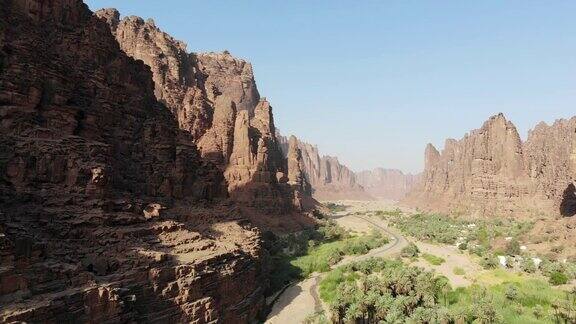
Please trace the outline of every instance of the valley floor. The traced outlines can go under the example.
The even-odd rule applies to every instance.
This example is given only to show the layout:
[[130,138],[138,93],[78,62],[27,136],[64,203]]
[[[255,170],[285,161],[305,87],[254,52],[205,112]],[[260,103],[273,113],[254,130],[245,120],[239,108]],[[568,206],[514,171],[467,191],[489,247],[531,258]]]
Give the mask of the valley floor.
[[[387,227],[386,223],[381,220],[363,215],[365,212],[384,209],[395,208],[391,202],[360,201],[345,201],[344,204],[350,206],[347,210],[330,215],[330,218],[334,220],[341,226],[354,232],[368,233],[374,229],[379,231],[390,238],[390,243],[378,248],[372,250],[367,254],[356,256],[345,256],[343,260],[332,267],[334,268],[349,263],[357,261],[361,261],[371,257],[396,256],[408,244],[406,239],[396,231],[392,230]],[[274,304],[266,322],[272,324],[280,324],[303,323],[308,316],[327,308],[322,302],[319,297],[318,286],[324,274],[314,273],[311,277],[289,287],[283,292]]]

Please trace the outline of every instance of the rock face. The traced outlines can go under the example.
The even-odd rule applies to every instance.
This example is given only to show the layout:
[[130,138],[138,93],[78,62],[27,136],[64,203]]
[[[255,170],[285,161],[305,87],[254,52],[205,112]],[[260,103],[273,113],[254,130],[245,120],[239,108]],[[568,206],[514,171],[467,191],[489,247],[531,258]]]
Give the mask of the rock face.
[[552,205],[552,212],[558,210],[562,216],[572,216],[576,214],[576,199],[574,182],[576,178],[576,116],[568,120],[564,119],[558,120],[550,126],[544,123],[538,124],[529,134],[528,138],[523,147],[526,171],[529,178],[533,180],[535,188],[532,189],[538,194],[540,199],[548,206]]
[[185,44],[162,32],[152,21],[133,16],[120,19],[120,14],[114,9],[102,9],[95,14],[108,23],[122,50],[149,66],[153,75],[156,98],[168,106],[178,121],[180,128],[189,132],[204,158],[213,162],[224,172],[227,189],[231,197],[244,204],[274,212],[285,212],[293,207],[294,199],[286,197],[301,196],[305,193],[292,193],[296,188],[286,184],[286,163],[277,142],[271,106],[265,99],[261,99],[255,83],[251,63],[233,57],[228,53],[187,53]]
[[362,186],[358,184],[355,173],[340,163],[336,157],[326,156],[320,157],[319,152],[317,147],[307,143],[300,141],[296,138],[288,140],[286,137],[279,136],[279,140],[284,154],[287,154],[289,147],[296,145],[300,150],[302,158],[303,170],[304,177],[310,185],[313,197],[319,200],[358,199],[359,200],[371,199]]
[[404,198],[409,191],[416,185],[419,180],[419,175],[405,174],[401,171],[396,169],[391,169],[375,168],[377,169],[358,172],[356,174],[356,178],[358,182],[370,196],[380,199],[400,200]]
[[576,213],[572,191],[576,168],[574,164],[576,120],[560,120],[550,126],[541,124],[530,132],[527,142],[523,144],[514,125],[500,114],[491,118],[478,130],[474,130],[459,141],[448,139],[441,154],[429,143],[425,153],[425,168],[421,182],[410,194],[404,202],[421,208],[459,213],[500,216],[505,215],[532,215],[536,213],[556,214],[560,211],[564,214]]
[[[274,216],[261,217],[257,209],[230,201],[227,197],[259,194],[256,205],[269,201],[287,202],[291,206],[294,197],[293,186],[276,179],[290,178],[289,174],[276,175],[286,162],[276,160],[274,128],[269,105],[263,101],[248,110],[256,97],[243,86],[207,94],[205,84],[213,89],[226,80],[225,69],[218,70],[212,61],[204,65],[217,70],[212,79],[184,64],[189,59],[200,67],[201,63],[164,34],[157,44],[157,53],[135,41],[132,46],[148,56],[161,58],[162,65],[149,67],[123,52],[117,42],[122,24],[115,14],[104,16],[116,31],[116,39],[107,24],[95,16],[79,0],[7,0],[0,7],[0,302],[0,322],[207,322],[247,323],[255,318],[263,303],[267,280],[259,230],[245,220],[264,223]],[[282,215],[283,227],[298,226],[292,215]],[[204,138],[206,143],[201,152],[194,146]],[[151,36],[143,33],[137,36],[146,42]],[[253,185],[256,191],[243,191]]]

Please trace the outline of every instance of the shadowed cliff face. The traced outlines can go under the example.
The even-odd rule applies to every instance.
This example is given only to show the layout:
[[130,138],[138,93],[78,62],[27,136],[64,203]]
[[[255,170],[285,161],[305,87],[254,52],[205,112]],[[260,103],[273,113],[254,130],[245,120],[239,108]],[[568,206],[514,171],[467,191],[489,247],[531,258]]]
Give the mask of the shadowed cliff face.
[[[105,23],[93,15],[80,0],[10,0],[0,6],[0,239],[0,322],[217,322],[245,323],[254,319],[261,308],[266,287],[266,266],[262,263],[261,232],[253,224],[269,228],[279,222],[285,230],[296,230],[306,221],[301,214],[263,215],[260,209],[227,201],[228,195],[259,185],[255,177],[278,167],[270,162],[265,130],[255,123],[249,127],[250,155],[258,171],[231,192],[221,165],[199,152],[194,144],[195,131],[208,120],[212,126],[225,127],[238,119],[235,105],[223,99],[221,109],[202,115],[202,107],[192,112],[190,130],[174,117],[174,111],[158,101],[150,68],[125,54]],[[292,202],[292,188],[285,184],[286,191],[275,191],[274,199]],[[255,149],[250,134],[252,127],[260,132]],[[220,151],[233,156],[233,148]]]
[[223,172],[230,197],[236,201],[273,212],[289,212],[292,207],[302,208],[301,199],[294,201],[293,197],[302,197],[305,193],[294,193],[298,188],[287,185],[288,171],[286,161],[282,155],[277,141],[271,105],[265,99],[261,100],[255,83],[251,63],[233,57],[228,53],[187,53],[185,44],[176,40],[156,27],[153,21],[132,16],[120,19],[120,14],[114,9],[102,9],[95,14],[107,22],[121,47],[127,54],[142,61],[151,68],[155,85],[155,95],[159,101],[166,103],[178,121],[180,128],[189,132],[204,158],[218,165]]
[[558,121],[552,125],[540,124],[530,133],[526,142],[522,143],[514,125],[501,114],[489,119],[481,129],[475,130],[460,140],[447,140],[443,152],[439,153],[430,143],[426,149],[425,156],[425,169],[421,183],[409,194],[406,203],[426,209],[485,215],[531,215],[537,212],[542,212],[551,216],[558,215],[559,208],[564,213],[571,205],[566,193],[576,174],[576,168],[574,163],[576,119]]

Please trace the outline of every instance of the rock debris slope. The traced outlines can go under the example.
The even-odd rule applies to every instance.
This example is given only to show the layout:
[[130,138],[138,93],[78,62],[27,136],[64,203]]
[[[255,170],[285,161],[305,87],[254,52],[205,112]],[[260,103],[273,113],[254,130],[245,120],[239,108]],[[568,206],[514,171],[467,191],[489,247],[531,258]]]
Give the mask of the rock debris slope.
[[[298,179],[298,151],[289,160],[279,159],[270,104],[258,98],[249,66],[224,54],[191,55],[164,33],[139,34],[129,45],[143,55],[141,62],[127,55],[117,43],[123,25],[153,26],[133,18],[121,23],[114,15],[102,15],[112,27],[91,13],[80,0],[7,0],[0,8],[0,322],[141,322],[248,323],[261,311],[268,280],[259,226],[295,230],[307,220],[293,209],[301,204]],[[158,65],[146,63],[146,58],[159,58]],[[154,35],[156,48],[147,46]]]
[[576,118],[556,121],[553,125],[540,124],[530,132],[527,141],[523,143],[514,125],[501,114],[490,118],[480,129],[472,131],[459,141],[451,139],[446,140],[445,146],[441,154],[431,143],[427,146],[425,154],[425,167],[421,183],[410,193],[405,202],[411,205],[426,209],[463,214],[501,216],[505,215],[552,216],[561,214],[565,216],[574,215],[576,211],[576,199],[574,187],[574,181],[576,177]]

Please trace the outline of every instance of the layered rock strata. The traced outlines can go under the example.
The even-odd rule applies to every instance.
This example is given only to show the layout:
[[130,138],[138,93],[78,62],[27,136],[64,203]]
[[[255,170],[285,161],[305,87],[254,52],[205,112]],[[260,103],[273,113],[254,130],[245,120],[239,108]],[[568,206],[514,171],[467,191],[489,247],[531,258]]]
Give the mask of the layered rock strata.
[[[7,0],[0,7],[0,303],[0,322],[60,323],[65,322],[140,322],[247,323],[253,321],[262,307],[267,280],[259,229],[248,223],[278,222],[281,218],[259,217],[255,208],[246,215],[245,206],[226,200],[233,191],[242,192],[242,185],[231,190],[225,177],[253,162],[247,175],[252,181],[278,184],[273,149],[273,126],[269,106],[262,101],[253,111],[237,108],[255,98],[248,96],[238,102],[219,95],[211,101],[196,100],[209,96],[200,85],[178,90],[180,83],[170,83],[174,72],[182,73],[176,79],[187,85],[199,82],[186,67],[171,68],[179,63],[166,56],[166,69],[162,75],[122,51],[107,24],[95,16],[79,0]],[[199,152],[194,144],[212,131],[214,141],[222,145],[218,159]],[[285,186],[268,187],[274,198],[292,204],[293,192],[286,179]],[[202,79],[204,83],[218,86],[224,74],[214,74],[213,80]],[[282,226],[296,228],[298,221],[287,218]],[[166,79],[166,89],[159,89],[157,80]],[[188,58],[179,46],[169,49]],[[242,184],[254,185],[241,174]],[[255,118],[247,129],[247,120],[252,114]],[[234,163],[222,165],[225,159],[234,159]],[[181,109],[171,103],[181,100]],[[232,131],[230,124],[242,124]],[[232,136],[241,132],[241,139]]]
[[419,179],[419,175],[406,174],[399,170],[395,169],[376,168],[376,169],[357,172],[356,177],[357,181],[369,195],[377,199],[400,200],[404,198],[408,192],[410,192],[417,183]]
[[264,99],[260,98],[254,79],[251,63],[233,57],[228,53],[188,53],[185,44],[160,30],[153,21],[133,16],[120,19],[120,14],[114,9],[102,9],[95,14],[108,23],[120,46],[127,54],[143,62],[151,68],[155,85],[155,97],[168,106],[178,121],[180,128],[189,132],[204,158],[213,162],[224,172],[228,192],[234,200],[271,212],[287,212],[295,205],[299,208],[303,205],[285,197],[302,196],[305,193],[292,193],[298,189],[286,184],[286,180],[289,176],[285,160],[278,146],[271,105]]
[[543,123],[538,125],[529,135],[527,141],[523,143],[514,125],[501,114],[490,118],[480,129],[472,131],[459,141],[448,138],[441,154],[431,143],[427,146],[425,154],[425,168],[420,185],[415,188],[405,200],[408,204],[426,209],[452,212],[457,214],[488,215],[498,216],[507,215],[572,215],[576,213],[573,185],[576,174],[575,156],[576,150],[576,119],[560,120],[549,126]]

